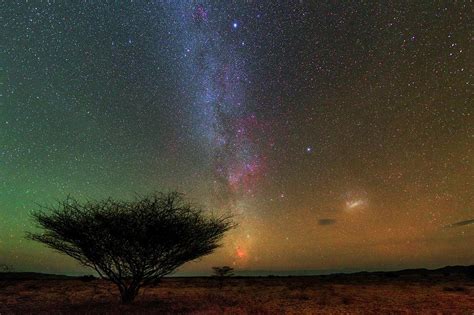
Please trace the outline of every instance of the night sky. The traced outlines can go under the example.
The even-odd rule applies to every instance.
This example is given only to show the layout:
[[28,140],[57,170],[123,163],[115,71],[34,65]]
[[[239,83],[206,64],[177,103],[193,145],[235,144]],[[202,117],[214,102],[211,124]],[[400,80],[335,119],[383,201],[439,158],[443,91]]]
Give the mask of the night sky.
[[365,270],[474,264],[474,198],[473,5],[467,1],[448,2],[448,6],[437,1],[337,3],[318,1],[160,1],[145,3],[119,1],[27,2],[0,1],[0,261],[20,270],[73,273],[83,270],[73,260],[23,238],[26,231],[33,228],[28,212],[70,194],[80,199],[131,198],[137,193],[178,189],[190,199],[216,212],[232,212],[240,226],[225,238],[223,248],[200,261],[186,265],[182,271],[206,271],[216,265],[230,265],[243,270]]

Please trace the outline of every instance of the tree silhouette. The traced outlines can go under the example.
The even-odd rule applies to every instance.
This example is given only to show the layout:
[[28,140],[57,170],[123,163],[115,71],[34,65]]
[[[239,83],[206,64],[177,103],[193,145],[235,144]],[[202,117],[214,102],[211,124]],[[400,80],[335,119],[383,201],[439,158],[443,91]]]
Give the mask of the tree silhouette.
[[222,288],[224,281],[224,280],[229,278],[233,276],[234,275],[233,271],[235,270],[231,267],[227,266],[224,266],[220,267],[212,267],[213,271],[213,275],[212,276],[216,278],[219,282],[219,287]]
[[216,277],[221,278],[230,277],[234,275],[233,273],[234,269],[231,267],[227,266],[224,266],[220,267],[212,267],[213,271],[213,276]]
[[213,252],[218,246],[225,232],[232,228],[234,224],[229,216],[218,216],[207,215],[198,207],[186,202],[181,193],[171,192],[139,197],[132,201],[119,201],[111,199],[100,201],[89,201],[82,203],[72,198],[59,202],[56,206],[44,208],[32,213],[32,218],[43,231],[42,233],[27,233],[28,238],[42,243],[57,251],[73,257],[83,265],[94,269],[102,278],[110,280],[118,286],[123,304],[131,303],[137,295],[141,286],[158,283],[163,276],[172,272],[181,265]]

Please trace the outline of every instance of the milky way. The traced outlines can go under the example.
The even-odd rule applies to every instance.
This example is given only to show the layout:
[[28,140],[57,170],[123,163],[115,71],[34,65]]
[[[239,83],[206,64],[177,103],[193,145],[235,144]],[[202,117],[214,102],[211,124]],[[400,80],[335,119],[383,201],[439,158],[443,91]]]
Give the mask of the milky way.
[[[225,205],[229,202],[233,203],[238,194],[251,189],[258,174],[261,170],[263,162],[253,139],[253,135],[259,124],[255,114],[246,107],[246,89],[251,83],[246,65],[245,59],[239,56],[239,51],[245,43],[222,37],[221,32],[239,32],[240,25],[236,20],[230,20],[225,10],[210,6],[185,4],[180,6],[175,4],[171,6],[176,18],[173,22],[180,21],[174,30],[182,34],[179,42],[185,58],[181,76],[189,79],[184,81],[183,92],[188,94],[190,101],[191,111],[196,130],[201,133],[203,145],[209,148],[216,185],[216,196],[221,196]],[[219,27],[215,26],[215,21],[224,21]]]
[[392,269],[474,263],[472,244],[474,239],[473,102],[472,4],[467,2],[439,3],[421,1],[410,3],[332,3],[309,1],[156,1],[141,3],[123,1],[110,3],[0,3],[0,235],[0,260],[19,270],[80,273],[83,269],[71,260],[24,239],[24,231],[33,229],[28,213],[40,204],[47,204],[71,194],[81,199],[132,198],[137,193],[175,189],[210,211],[234,214],[239,226],[225,238],[222,249],[201,261],[184,266],[182,271],[207,273],[213,265],[233,265],[236,269],[335,270]]
[[231,249],[237,260],[245,259],[250,245],[250,235],[245,222],[245,212],[244,205],[247,200],[247,196],[251,196],[265,167],[263,154],[254,139],[262,127],[256,115],[247,105],[246,91],[252,83],[246,60],[242,57],[240,51],[245,47],[245,42],[240,35],[241,22],[231,18],[223,7],[202,4],[174,3],[167,8],[170,13],[170,31],[179,34],[177,41],[184,57],[179,67],[183,80],[181,90],[189,101],[189,118],[193,123],[192,127],[198,135],[198,140],[207,150],[211,163],[210,167],[213,177],[213,189],[210,199],[215,206],[231,213],[242,215],[240,231],[234,238]]

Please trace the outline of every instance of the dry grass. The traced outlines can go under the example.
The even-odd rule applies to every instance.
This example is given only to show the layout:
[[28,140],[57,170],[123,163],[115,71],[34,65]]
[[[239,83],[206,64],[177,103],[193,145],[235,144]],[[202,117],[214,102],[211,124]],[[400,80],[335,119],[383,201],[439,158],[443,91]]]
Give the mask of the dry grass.
[[0,314],[124,314],[178,314],[183,313],[206,314],[317,314],[325,313],[344,314],[474,314],[474,282],[466,280],[454,281],[440,281],[433,283],[426,281],[400,280],[340,281],[307,277],[291,277],[287,278],[236,278],[228,280],[220,289],[216,282],[208,278],[167,278],[159,286],[145,289],[139,296],[134,304],[127,306],[118,305],[119,300],[115,287],[107,282],[100,280],[86,282],[78,280],[37,280],[11,281],[5,286],[0,286]]

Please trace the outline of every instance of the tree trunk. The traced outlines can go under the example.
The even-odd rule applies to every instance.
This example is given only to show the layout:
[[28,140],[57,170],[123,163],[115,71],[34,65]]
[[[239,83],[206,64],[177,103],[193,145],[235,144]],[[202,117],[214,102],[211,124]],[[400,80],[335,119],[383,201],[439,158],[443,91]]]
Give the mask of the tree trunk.
[[139,290],[139,286],[130,286],[120,291],[121,295],[121,300],[122,304],[131,304],[134,300],[137,295]]

